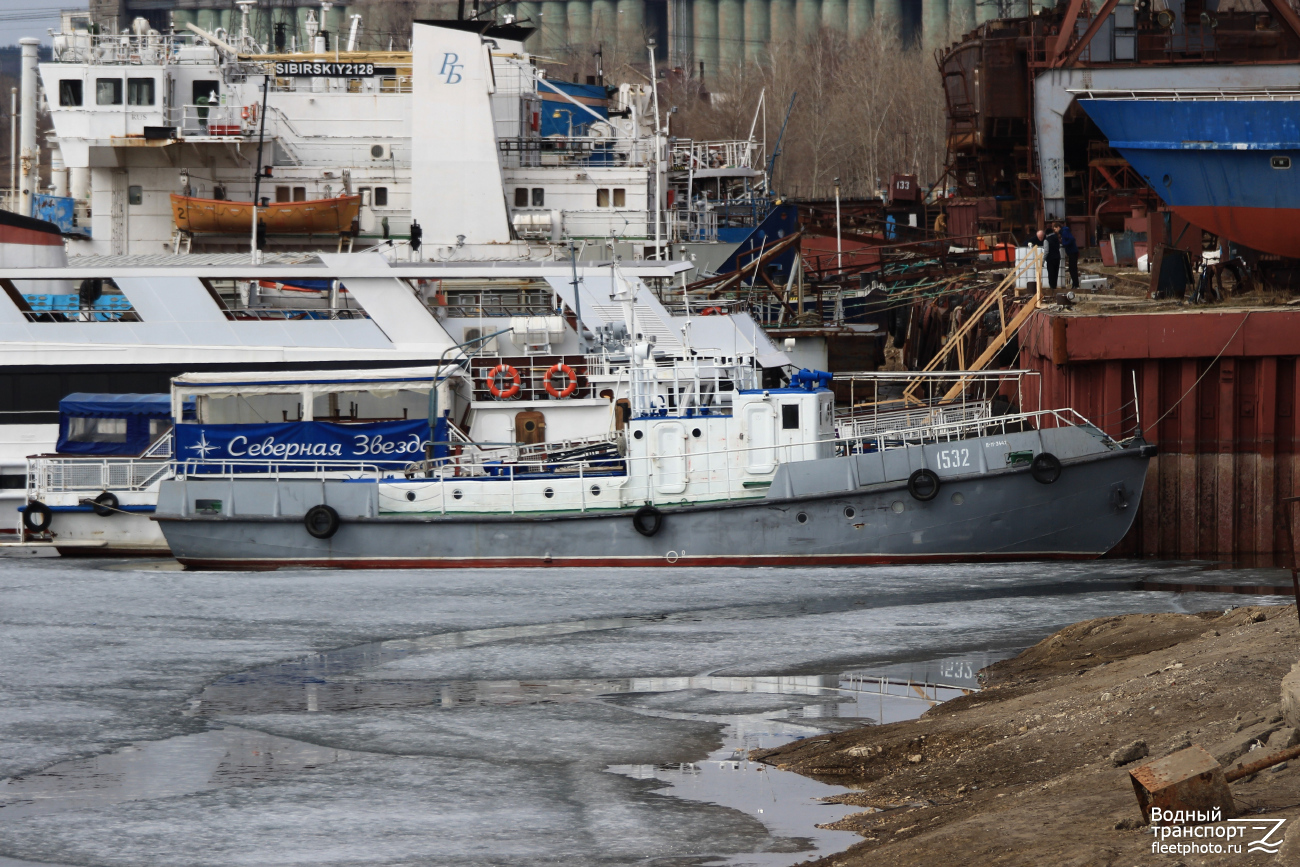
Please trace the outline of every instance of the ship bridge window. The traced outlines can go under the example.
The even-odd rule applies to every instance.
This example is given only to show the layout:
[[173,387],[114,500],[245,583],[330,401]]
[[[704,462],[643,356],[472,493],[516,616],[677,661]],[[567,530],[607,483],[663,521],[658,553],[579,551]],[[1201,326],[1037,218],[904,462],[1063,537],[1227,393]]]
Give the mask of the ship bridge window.
[[1271,159],[1271,166],[1275,169],[1291,169],[1291,158],[1288,156],[1273,156]]
[[206,98],[209,103],[216,101],[219,95],[219,82],[211,80],[199,80],[192,83],[192,102],[196,105],[200,104],[200,98]]
[[83,81],[75,79],[64,79],[59,81],[59,105],[65,107],[78,107],[83,105]]
[[155,80],[151,78],[129,78],[127,82],[127,104],[135,106],[153,106],[155,102]]
[[606,189],[608,188],[597,188],[597,208],[606,208],[610,207],[621,208],[626,207],[626,190],[622,188]]
[[97,78],[96,83],[96,101],[98,105],[121,105],[123,84],[121,79]]
[[796,430],[800,428],[799,417],[799,408],[798,404],[782,404],[781,408],[782,430]]
[[386,207],[388,204],[388,191],[387,187],[375,187],[373,193],[374,207]]
[[514,201],[515,207],[527,207],[529,202],[529,188],[521,187],[514,190]]

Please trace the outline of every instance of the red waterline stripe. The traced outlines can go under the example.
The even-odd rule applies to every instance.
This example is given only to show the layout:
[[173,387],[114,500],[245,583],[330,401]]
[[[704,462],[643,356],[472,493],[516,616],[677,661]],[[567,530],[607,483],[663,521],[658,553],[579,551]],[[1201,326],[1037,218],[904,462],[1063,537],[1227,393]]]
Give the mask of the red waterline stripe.
[[369,569],[402,568],[527,568],[531,567],[732,566],[869,565],[913,564],[967,562],[1002,562],[1048,560],[1092,560],[1103,555],[1057,552],[1040,552],[1023,554],[885,555],[690,555],[670,561],[665,557],[628,557],[554,558],[530,557],[508,558],[352,558],[217,559],[177,557],[178,561],[188,567],[208,569],[253,569],[262,570],[292,567],[315,567]]

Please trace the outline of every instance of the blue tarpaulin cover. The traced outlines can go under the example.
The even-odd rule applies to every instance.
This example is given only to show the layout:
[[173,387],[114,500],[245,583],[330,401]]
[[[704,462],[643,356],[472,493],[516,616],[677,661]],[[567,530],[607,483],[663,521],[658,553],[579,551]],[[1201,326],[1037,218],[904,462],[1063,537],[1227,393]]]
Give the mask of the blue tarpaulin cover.
[[[150,420],[171,418],[171,398],[169,394],[112,394],[72,393],[60,400],[59,436],[55,450],[61,454],[77,454],[127,456],[141,454],[150,444]],[[125,433],[99,441],[82,438],[72,439],[73,428],[80,424],[76,419],[119,419],[125,421]],[[193,408],[193,400],[186,403],[187,415]]]

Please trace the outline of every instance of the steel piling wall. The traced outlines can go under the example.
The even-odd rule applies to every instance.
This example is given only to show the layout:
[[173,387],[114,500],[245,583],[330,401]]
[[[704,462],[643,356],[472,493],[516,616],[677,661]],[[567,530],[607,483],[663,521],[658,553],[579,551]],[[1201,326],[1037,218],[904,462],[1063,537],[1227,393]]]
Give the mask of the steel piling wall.
[[[1121,556],[1227,558],[1268,562],[1292,551],[1286,522],[1293,519],[1280,499],[1300,492],[1300,459],[1296,447],[1296,414],[1300,401],[1300,311],[1268,309],[1087,316],[1037,312],[1021,332],[1021,365],[1041,373],[1042,401],[1046,407],[1072,406],[1116,439],[1144,429],[1146,439],[1159,447],[1159,455],[1151,464],[1137,522],[1115,553]],[[1025,388],[1025,409],[1037,409],[1038,387],[1031,377]]]

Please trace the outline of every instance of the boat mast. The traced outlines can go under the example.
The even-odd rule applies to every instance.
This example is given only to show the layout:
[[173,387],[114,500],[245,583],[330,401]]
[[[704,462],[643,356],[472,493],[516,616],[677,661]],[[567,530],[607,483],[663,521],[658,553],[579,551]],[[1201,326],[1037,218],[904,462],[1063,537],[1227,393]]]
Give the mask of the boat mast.
[[257,239],[257,208],[259,203],[260,185],[263,169],[263,152],[265,123],[270,74],[264,74],[263,87],[263,97],[260,115],[258,119],[259,125],[259,134],[256,172],[255,176],[252,206],[252,257],[254,264],[258,264],[259,258]]

